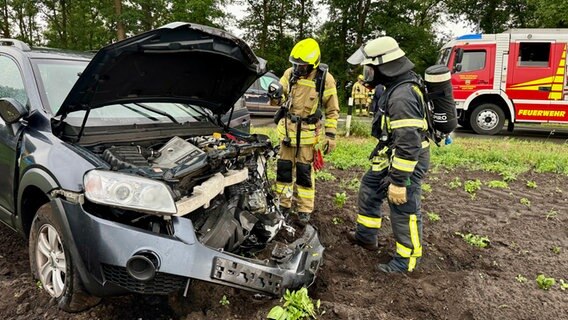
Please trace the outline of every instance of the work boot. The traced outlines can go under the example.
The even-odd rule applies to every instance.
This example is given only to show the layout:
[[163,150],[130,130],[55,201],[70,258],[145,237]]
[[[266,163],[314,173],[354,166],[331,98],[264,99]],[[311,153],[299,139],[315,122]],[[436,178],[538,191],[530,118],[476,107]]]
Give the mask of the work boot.
[[346,236],[350,243],[355,244],[353,245],[358,245],[367,250],[374,251],[378,249],[378,247],[377,243],[371,244],[373,243],[366,243],[358,239],[356,235],[356,232],[348,232],[347,236]]
[[375,266],[376,270],[383,273],[402,273],[406,271],[400,270],[392,266],[391,263],[387,263],[389,264],[379,264]]
[[310,213],[299,212],[298,215],[299,219],[299,223],[304,226],[308,224],[310,220]]

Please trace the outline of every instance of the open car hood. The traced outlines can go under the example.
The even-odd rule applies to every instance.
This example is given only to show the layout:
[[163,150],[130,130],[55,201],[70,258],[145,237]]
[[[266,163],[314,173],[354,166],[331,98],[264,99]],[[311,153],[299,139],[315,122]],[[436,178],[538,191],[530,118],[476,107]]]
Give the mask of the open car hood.
[[99,50],[76,82],[57,113],[64,116],[73,111],[90,109],[117,103],[156,102],[176,102],[198,105],[209,109],[216,114],[226,113],[256,79],[265,73],[266,61],[256,57],[249,46],[242,40],[224,31],[215,28],[189,23],[174,22],[154,30],[114,43]]

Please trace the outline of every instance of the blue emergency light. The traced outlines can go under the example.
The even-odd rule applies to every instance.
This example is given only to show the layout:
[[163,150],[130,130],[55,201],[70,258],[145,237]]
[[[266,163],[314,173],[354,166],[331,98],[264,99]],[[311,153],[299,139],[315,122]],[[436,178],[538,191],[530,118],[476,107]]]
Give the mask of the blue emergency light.
[[467,40],[476,39],[480,39],[482,38],[482,34],[465,34],[467,35],[463,35],[456,38],[456,40]]

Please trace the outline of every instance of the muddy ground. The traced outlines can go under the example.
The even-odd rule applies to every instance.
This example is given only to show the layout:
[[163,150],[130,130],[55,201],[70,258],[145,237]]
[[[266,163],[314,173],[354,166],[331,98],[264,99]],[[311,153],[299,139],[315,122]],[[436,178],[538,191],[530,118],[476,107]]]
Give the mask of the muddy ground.
[[[491,189],[484,185],[473,199],[463,188],[451,189],[449,183],[457,177],[462,181],[476,179],[486,182],[501,179],[495,174],[462,170],[432,172],[425,182],[431,185],[432,191],[424,194],[423,212],[436,212],[442,220],[434,222],[424,216],[424,256],[418,270],[408,275],[383,275],[372,270],[377,263],[387,261],[395,248],[389,221],[385,221],[381,233],[381,239],[386,245],[379,251],[372,253],[346,243],[345,233],[354,227],[356,190],[348,187],[351,180],[362,176],[363,170],[348,171],[330,170],[339,180],[327,182],[318,181],[317,203],[321,205],[317,210],[313,222],[319,229],[322,242],[326,248],[324,265],[316,282],[309,290],[312,297],[321,300],[322,319],[568,319],[568,290],[562,291],[558,284],[548,291],[539,289],[535,281],[537,275],[543,273],[550,277],[568,280],[568,177],[560,175],[531,173],[523,175],[509,184],[510,189]],[[263,319],[277,299],[260,298],[248,292],[235,290],[225,287],[194,282],[187,298],[176,295],[161,297],[134,295],[104,299],[99,305],[84,313],[70,314],[59,311],[31,279],[26,242],[6,227],[0,226],[0,319]],[[468,245],[456,232],[477,234],[489,237],[491,243],[488,248],[482,249]],[[350,196],[342,209],[334,204],[333,195],[344,190]],[[536,181],[537,188],[527,188],[527,180]],[[224,294],[230,305],[219,304]],[[520,274],[528,279],[523,283],[515,278]],[[529,199],[531,205],[521,204],[521,198]]]

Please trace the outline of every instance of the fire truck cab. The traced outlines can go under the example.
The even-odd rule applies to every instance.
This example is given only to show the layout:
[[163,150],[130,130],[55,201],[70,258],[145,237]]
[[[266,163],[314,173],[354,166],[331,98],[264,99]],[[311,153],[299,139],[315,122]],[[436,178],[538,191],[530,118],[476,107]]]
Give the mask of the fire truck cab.
[[514,29],[498,34],[476,34],[457,37],[442,47],[438,63],[448,66],[452,72],[452,84],[460,125],[464,127],[473,129],[476,133],[492,135],[500,132],[507,119],[509,132],[513,130],[515,123],[530,122],[547,123],[568,123],[568,90],[566,66],[566,55],[568,40],[568,29]]

